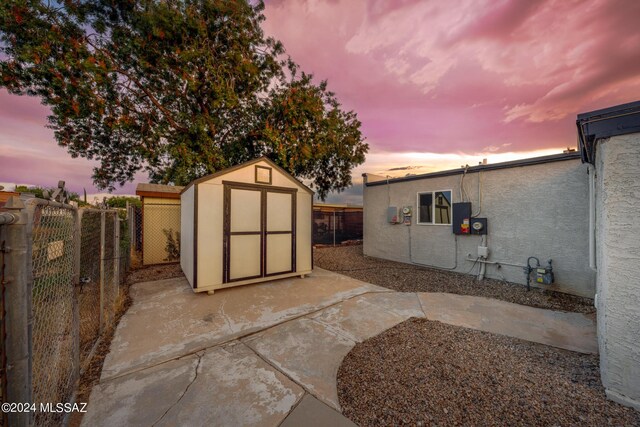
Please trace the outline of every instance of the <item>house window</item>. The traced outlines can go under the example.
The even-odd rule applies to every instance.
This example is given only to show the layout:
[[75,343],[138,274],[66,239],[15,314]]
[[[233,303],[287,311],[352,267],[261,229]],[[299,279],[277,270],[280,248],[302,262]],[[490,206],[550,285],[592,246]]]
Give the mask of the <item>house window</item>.
[[445,191],[425,192],[418,193],[418,198],[417,203],[418,207],[417,224],[451,224],[451,193],[450,189]]

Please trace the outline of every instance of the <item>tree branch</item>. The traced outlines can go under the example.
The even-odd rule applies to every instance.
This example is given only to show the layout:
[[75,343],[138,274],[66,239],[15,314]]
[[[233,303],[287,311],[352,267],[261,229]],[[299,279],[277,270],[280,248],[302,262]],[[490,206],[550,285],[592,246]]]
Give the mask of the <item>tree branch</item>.
[[153,105],[161,111],[171,126],[180,131],[186,131],[187,129],[176,122],[172,115],[135,76],[132,75],[120,67],[117,60],[108,52],[91,42],[89,38],[86,38],[88,44],[93,47],[96,51],[106,55],[112,62],[115,66],[114,71],[128,78],[132,82],[147,96]]

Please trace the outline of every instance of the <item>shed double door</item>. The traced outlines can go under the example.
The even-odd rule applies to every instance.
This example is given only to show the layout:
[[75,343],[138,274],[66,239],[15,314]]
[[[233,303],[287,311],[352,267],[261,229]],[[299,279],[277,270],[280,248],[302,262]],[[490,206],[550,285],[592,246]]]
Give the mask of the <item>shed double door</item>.
[[235,183],[225,183],[224,192],[224,283],[254,279],[288,273],[295,272],[295,259],[296,189]]

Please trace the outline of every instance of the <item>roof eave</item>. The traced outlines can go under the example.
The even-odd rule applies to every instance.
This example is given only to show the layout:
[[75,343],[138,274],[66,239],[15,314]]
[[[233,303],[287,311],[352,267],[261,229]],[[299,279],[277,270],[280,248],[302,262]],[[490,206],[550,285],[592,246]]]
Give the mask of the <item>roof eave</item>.
[[[570,153],[564,153],[547,156],[537,157],[492,164],[472,166],[466,169],[466,173],[473,173],[487,171],[529,166],[548,163],[578,159],[581,157],[580,152],[572,152]],[[455,169],[403,177],[365,183],[365,187],[381,185],[418,180],[458,175],[465,173],[465,168]]]
[[273,167],[292,179],[295,183],[299,185],[313,196],[315,192],[307,186],[266,156],[262,156],[255,159],[236,165],[224,169],[209,175],[204,176],[196,179],[187,184],[180,193],[180,196],[192,186],[196,185],[209,180],[226,174],[244,167],[250,166],[261,161],[265,161]]

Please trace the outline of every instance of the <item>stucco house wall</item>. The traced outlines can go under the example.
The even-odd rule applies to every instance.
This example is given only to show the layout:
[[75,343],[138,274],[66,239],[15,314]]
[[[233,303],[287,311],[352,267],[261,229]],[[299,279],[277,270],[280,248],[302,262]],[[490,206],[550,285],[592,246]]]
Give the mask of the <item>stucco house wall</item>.
[[602,381],[609,398],[634,407],[640,411],[640,223],[638,219],[640,204],[640,132],[635,134],[616,136],[599,142],[596,148],[596,203],[597,317]]
[[[464,187],[471,203],[474,216],[488,218],[488,233],[489,261],[524,265],[529,256],[538,257],[543,265],[552,258],[556,284],[540,287],[592,298],[595,292],[595,271],[589,267],[589,206],[587,165],[582,164],[578,155],[573,155],[549,156],[548,163],[543,158],[536,164],[491,170],[491,166],[471,168],[464,178]],[[371,183],[374,177],[364,184],[364,255],[466,273],[478,274],[479,264],[472,271],[473,260],[477,258],[482,236],[453,234],[451,225],[418,225],[416,219],[417,192],[452,190],[452,203],[463,202],[460,189],[463,169],[456,174],[435,177],[431,174],[411,180],[382,180]],[[487,264],[486,277],[527,284],[522,267]],[[410,206],[414,209],[411,225],[387,223],[387,206]]]

